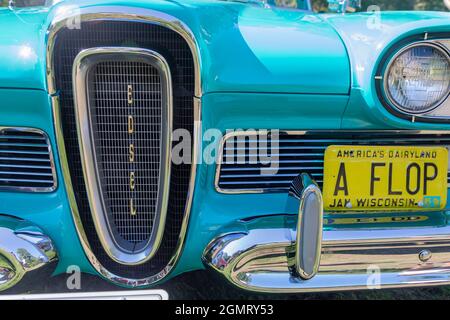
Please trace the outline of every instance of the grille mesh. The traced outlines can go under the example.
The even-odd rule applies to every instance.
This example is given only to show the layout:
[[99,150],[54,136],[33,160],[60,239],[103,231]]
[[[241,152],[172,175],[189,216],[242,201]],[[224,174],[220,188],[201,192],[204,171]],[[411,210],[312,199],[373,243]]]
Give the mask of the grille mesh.
[[[450,147],[450,134],[420,134],[412,132],[399,132],[395,133],[383,132],[342,132],[331,134],[327,132],[311,132],[304,134],[291,134],[281,133],[274,138],[270,136],[242,135],[233,138],[224,144],[222,155],[222,162],[219,173],[217,185],[222,191],[252,191],[257,190],[286,191],[295,177],[301,173],[309,173],[321,187],[323,180],[324,152],[329,145],[384,145],[419,146],[441,146]],[[260,154],[267,154],[268,157],[261,160],[259,156],[255,159],[255,147]],[[269,163],[264,161],[270,159]],[[276,172],[272,168],[277,168]]]
[[83,22],[80,29],[61,29],[57,34],[54,53],[56,86],[60,93],[60,103],[62,118],[62,125],[73,188],[84,229],[93,252],[102,265],[111,272],[127,278],[141,278],[156,274],[169,263],[174,254],[179,237],[187,199],[190,177],[191,166],[187,164],[176,165],[172,164],[170,184],[169,200],[165,230],[161,245],[155,256],[147,263],[136,266],[124,266],[110,259],[102,247],[97,235],[92,219],[84,181],[78,144],[72,88],[72,68],[75,57],[82,49],[97,47],[135,47],[153,50],[164,56],[170,67],[173,84],[173,129],[183,128],[192,133],[194,124],[193,109],[194,86],[195,82],[193,58],[188,45],[180,35],[164,27],[150,24],[120,21],[96,21],[94,22]]
[[8,128],[0,129],[0,190],[17,190],[39,192],[48,192],[53,190],[55,186],[55,179],[51,153],[47,138],[42,132],[21,130]]
[[[93,90],[90,110],[94,131],[93,133],[96,147],[96,159],[103,191],[103,198],[110,217],[110,221],[114,226],[116,240],[122,248],[132,251],[138,251],[147,243],[151,235],[156,212],[160,166],[161,119],[162,113],[161,78],[156,68],[145,63],[128,61],[110,61],[97,64],[93,73],[91,83]],[[129,115],[133,117],[133,130],[131,134],[128,130]],[[133,172],[135,183],[135,190],[130,189],[130,176]],[[133,206],[137,211],[135,215],[130,214],[130,199],[133,199]],[[132,103],[129,103],[127,93],[130,85],[132,89]],[[130,145],[133,146],[134,161],[130,161]]]

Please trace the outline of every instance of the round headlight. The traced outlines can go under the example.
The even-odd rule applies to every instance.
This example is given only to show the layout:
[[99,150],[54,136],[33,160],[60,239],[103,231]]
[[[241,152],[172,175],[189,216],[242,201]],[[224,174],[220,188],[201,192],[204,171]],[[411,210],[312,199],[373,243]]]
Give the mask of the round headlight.
[[392,58],[386,70],[385,78],[385,90],[387,97],[396,108],[404,112],[412,114],[422,114],[430,111],[438,107],[449,96],[450,90],[450,58],[446,50],[432,43],[421,43],[412,45],[404,49]]

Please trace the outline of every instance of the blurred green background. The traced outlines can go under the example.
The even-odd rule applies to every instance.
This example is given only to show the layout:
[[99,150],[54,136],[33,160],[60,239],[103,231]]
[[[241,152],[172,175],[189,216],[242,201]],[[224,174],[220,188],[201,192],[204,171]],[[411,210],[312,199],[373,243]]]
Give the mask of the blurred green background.
[[[373,5],[377,5],[383,10],[426,10],[445,11],[449,10],[445,7],[443,0],[362,0],[363,5],[362,10],[366,11],[368,6]],[[327,11],[327,0],[312,0],[315,11]]]
[[[377,5],[383,10],[439,10],[446,11],[447,9],[444,4],[444,0],[363,0],[363,10],[365,11],[369,5]],[[312,0],[315,11],[327,11],[327,0]],[[0,6],[5,6],[8,4],[8,0],[0,0]]]

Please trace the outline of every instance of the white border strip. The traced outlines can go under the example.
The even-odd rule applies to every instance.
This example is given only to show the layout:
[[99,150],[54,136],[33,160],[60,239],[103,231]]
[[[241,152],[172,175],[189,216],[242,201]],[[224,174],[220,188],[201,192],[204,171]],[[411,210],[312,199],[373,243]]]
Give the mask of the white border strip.
[[169,294],[164,290],[131,290],[129,291],[94,292],[74,293],[44,294],[4,295],[5,296],[0,295],[0,300],[169,300]]

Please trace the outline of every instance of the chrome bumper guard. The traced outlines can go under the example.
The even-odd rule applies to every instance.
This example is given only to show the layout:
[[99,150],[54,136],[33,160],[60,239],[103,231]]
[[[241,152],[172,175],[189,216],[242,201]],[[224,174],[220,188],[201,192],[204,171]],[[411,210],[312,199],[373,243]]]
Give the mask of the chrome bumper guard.
[[[285,215],[265,216],[239,222],[235,225],[226,227],[227,232],[212,241],[205,250],[203,260],[205,264],[222,275],[233,284],[243,289],[260,292],[276,292],[283,293],[390,288],[450,284],[450,227],[397,228],[381,229],[352,229],[326,230],[322,232],[323,210],[320,191],[312,180],[305,174],[297,178],[292,185]],[[290,214],[296,212],[297,216]]]
[[26,277],[30,279],[36,279],[36,281],[43,281],[42,277],[39,279],[39,272],[43,271],[48,266],[52,266],[57,259],[56,251],[50,238],[45,235],[42,230],[28,222],[10,217],[6,216],[0,216],[0,291],[8,289],[16,285]]

